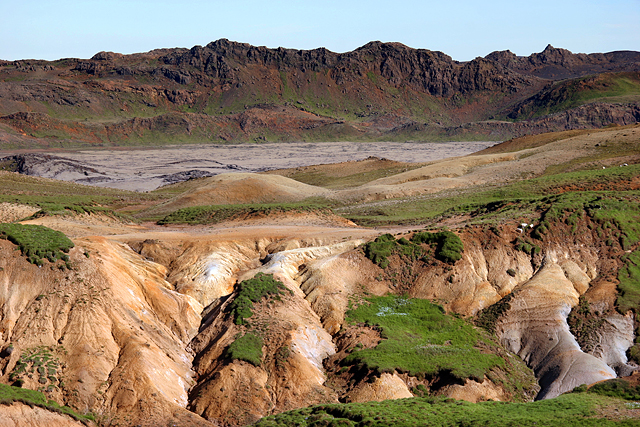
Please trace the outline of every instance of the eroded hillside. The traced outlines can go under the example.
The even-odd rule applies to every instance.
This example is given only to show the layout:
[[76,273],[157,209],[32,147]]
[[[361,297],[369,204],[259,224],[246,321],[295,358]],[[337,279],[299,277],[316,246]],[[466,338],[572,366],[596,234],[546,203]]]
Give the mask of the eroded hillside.
[[[432,404],[451,398],[475,402],[525,402],[552,399],[585,384],[630,376],[640,363],[636,344],[637,270],[639,241],[637,127],[513,140],[486,153],[411,168],[377,159],[340,165],[280,172],[283,176],[251,174],[194,180],[165,190],[165,196],[112,193],[102,203],[138,215],[166,215],[159,223],[140,222],[103,207],[79,206],[95,196],[74,186],[26,177],[18,187],[5,186],[5,196],[16,201],[1,205],[0,244],[0,382],[35,391],[100,425],[248,425],[269,416],[314,405],[341,405],[419,397]],[[29,188],[47,188],[47,202],[35,213]],[[0,409],[1,414],[25,413],[18,403]],[[625,416],[638,417],[637,410],[618,402]],[[69,205],[51,205],[56,193],[67,199]],[[356,225],[369,221],[379,225],[375,229]],[[352,222],[335,214],[346,211]],[[584,409],[593,418],[604,414]],[[199,201],[218,205],[198,206]]]

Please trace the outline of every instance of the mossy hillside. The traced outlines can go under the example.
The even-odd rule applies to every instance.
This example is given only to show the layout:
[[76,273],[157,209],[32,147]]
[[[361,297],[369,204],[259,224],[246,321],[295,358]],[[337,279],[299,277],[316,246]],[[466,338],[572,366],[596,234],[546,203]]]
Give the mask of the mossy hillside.
[[191,225],[206,224],[214,224],[240,216],[261,214],[266,215],[289,212],[316,212],[329,213],[331,212],[327,205],[315,199],[311,201],[294,203],[252,204],[230,205],[221,205],[199,206],[183,208],[169,214],[156,222],[160,225],[177,224],[187,224]]
[[20,248],[22,255],[26,256],[30,263],[38,265],[43,265],[43,259],[47,259],[49,262],[54,263],[61,260],[68,264],[69,258],[67,254],[74,246],[73,242],[69,239],[61,232],[39,225],[7,224],[0,224],[0,237],[9,240]]
[[481,333],[463,319],[446,315],[441,307],[422,299],[408,299],[396,296],[368,297],[362,304],[346,313],[347,322],[368,325],[375,325],[381,328],[382,341],[374,348],[354,351],[343,360],[345,365],[359,365],[379,373],[396,371],[405,372],[413,376],[433,377],[441,373],[448,373],[459,379],[473,378],[481,381],[492,368],[504,366],[504,360],[496,355],[483,353],[477,348],[482,338]]
[[360,403],[319,405],[287,412],[263,418],[254,425],[261,427],[281,427],[298,426],[303,427],[332,426],[357,427],[372,426],[385,427],[389,426],[410,427],[437,426],[517,426],[521,427],[532,426],[560,427],[587,426],[638,426],[638,421],[634,419],[609,419],[600,413],[602,409],[625,408],[625,403],[618,399],[585,393],[563,395],[556,398],[530,403],[481,402],[475,404],[452,399],[427,397]]

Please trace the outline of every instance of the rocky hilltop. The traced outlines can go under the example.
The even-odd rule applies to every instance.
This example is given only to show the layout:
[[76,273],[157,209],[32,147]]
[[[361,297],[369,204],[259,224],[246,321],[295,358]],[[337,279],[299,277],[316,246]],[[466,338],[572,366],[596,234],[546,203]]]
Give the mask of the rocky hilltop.
[[[181,142],[367,140],[502,139],[523,134],[638,122],[640,89],[640,53],[624,51],[601,54],[576,54],[549,46],[542,52],[521,58],[508,51],[497,52],[466,62],[455,61],[444,53],[408,47],[399,43],[371,42],[351,52],[335,53],[322,48],[312,50],[272,49],[222,40],[189,49],[161,49],[133,55],[101,52],[88,59],[63,59],[56,61],[25,60],[0,63],[0,129],[2,146],[155,144]],[[605,80],[605,85],[582,84],[585,78]],[[565,88],[562,97],[547,94]]]

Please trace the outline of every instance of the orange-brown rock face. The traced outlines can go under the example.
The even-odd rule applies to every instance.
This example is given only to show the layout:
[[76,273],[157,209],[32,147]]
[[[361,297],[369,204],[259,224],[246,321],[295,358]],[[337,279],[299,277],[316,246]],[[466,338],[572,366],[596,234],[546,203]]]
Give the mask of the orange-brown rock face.
[[19,357],[43,346],[59,364],[59,369],[45,381],[44,386],[55,386],[49,396],[82,412],[94,412],[107,419],[126,418],[142,420],[151,426],[159,420],[174,419],[207,424],[186,410],[188,390],[193,382],[186,345],[198,329],[200,305],[191,298],[174,292],[164,280],[165,268],[143,259],[121,244],[94,238],[78,242],[70,254],[74,269],[62,271],[47,264],[40,268],[27,263],[25,259],[13,253],[13,244],[0,240],[2,269],[0,299],[3,303],[1,325],[2,341],[13,345],[11,356],[2,362],[3,382],[8,382],[10,378],[21,378],[27,388],[43,389],[42,381],[35,376],[19,374],[11,377]]
[[[137,230],[123,236],[78,238],[70,254],[73,270],[61,270],[46,262],[41,268],[29,264],[9,242],[0,239],[0,351],[12,345],[13,351],[0,362],[3,384],[21,380],[27,388],[44,389],[50,398],[84,412],[94,412],[105,424],[154,425],[170,423],[197,425],[245,425],[267,415],[314,404],[343,401],[359,402],[409,397],[418,384],[430,386],[439,394],[476,402],[484,399],[507,400],[513,397],[504,387],[488,378],[472,381],[425,380],[394,372],[380,375],[340,373],[340,360],[358,343],[373,348],[381,339],[378,330],[344,323],[350,298],[389,292],[436,300],[448,310],[471,316],[512,293],[511,308],[500,317],[496,327],[501,341],[533,367],[543,389],[539,397],[550,397],[581,384],[621,375],[629,370],[624,353],[633,340],[633,318],[611,314],[611,286],[604,280],[592,285],[607,265],[597,247],[581,235],[573,242],[549,239],[539,253],[527,254],[514,249],[515,226],[505,225],[498,234],[474,226],[457,231],[465,245],[463,257],[453,265],[434,260],[407,260],[393,254],[386,270],[374,265],[358,247],[377,231],[354,228],[267,227],[257,224],[242,230],[231,228],[190,234],[179,231],[152,231],[151,236]],[[597,341],[609,350],[584,352],[571,334],[565,318],[580,296],[586,294],[601,311],[609,313]],[[278,298],[266,298],[254,304],[246,324],[237,324],[229,308],[239,292],[237,283],[260,272],[274,275],[286,288]],[[261,356],[252,362],[230,355],[230,345],[247,333],[261,336]],[[38,351],[46,351],[56,367],[50,378],[40,378],[29,364],[25,372],[16,368],[21,357],[26,360]]]

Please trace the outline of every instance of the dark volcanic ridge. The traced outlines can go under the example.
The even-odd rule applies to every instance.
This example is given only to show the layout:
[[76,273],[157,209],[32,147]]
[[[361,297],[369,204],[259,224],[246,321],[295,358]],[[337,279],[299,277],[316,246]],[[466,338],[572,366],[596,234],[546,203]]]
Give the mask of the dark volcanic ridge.
[[524,134],[637,123],[640,118],[640,52],[627,51],[578,55],[549,45],[543,52],[521,58],[506,50],[461,63],[441,52],[411,48],[399,43],[371,42],[351,52],[335,53],[322,48],[312,50],[272,49],[223,40],[189,49],[163,49],[131,55],[101,52],[88,59],[63,59],[56,61],[26,60],[0,63],[0,144],[5,147],[147,145],[151,144],[308,141],[388,141],[501,140]]

